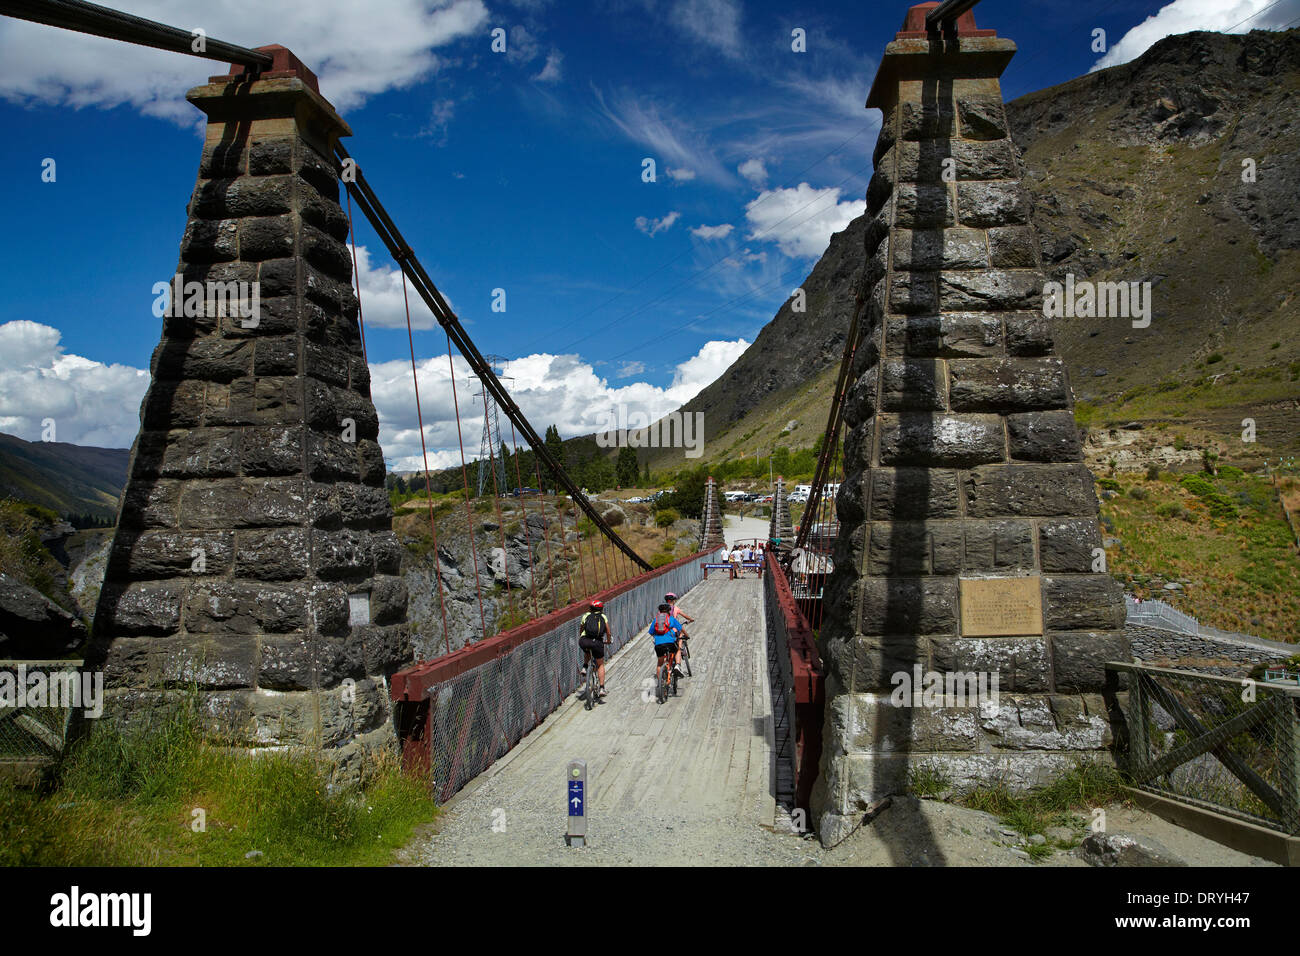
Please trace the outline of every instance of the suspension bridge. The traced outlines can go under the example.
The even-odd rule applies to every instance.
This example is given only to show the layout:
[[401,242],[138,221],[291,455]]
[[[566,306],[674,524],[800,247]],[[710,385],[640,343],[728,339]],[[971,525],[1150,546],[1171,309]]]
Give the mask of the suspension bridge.
[[[283,46],[248,48],[210,38],[198,54],[190,32],[75,0],[4,0],[0,14],[231,64],[187,96],[209,119],[177,273],[187,282],[260,284],[260,316],[234,310],[165,315],[86,665],[104,669],[117,719],[138,721],[178,686],[198,687],[214,725],[249,747],[315,745],[346,765],[369,748],[393,745],[442,803],[481,790],[525,836],[552,840],[564,809],[563,764],[578,755],[589,761],[592,818],[616,822],[677,800],[687,810],[772,828],[781,819],[806,821],[831,846],[848,836],[878,799],[903,790],[917,766],[938,764],[960,789],[1000,780],[1022,788],[1044,783],[1076,757],[1105,758],[1114,749],[1116,722],[1142,723],[1154,697],[1202,743],[1150,758],[1162,772],[1206,752],[1225,754],[1225,733],[1149,668],[1125,686],[1106,662],[1130,666],[1119,586],[1091,569],[1097,502],[1076,440],[1068,381],[1036,302],[1044,278],[998,83],[1016,44],[974,24],[974,0],[915,5],[888,46],[866,103],[884,114],[867,201],[866,263],[834,388],[812,487],[796,527],[778,478],[761,576],[703,575],[724,547],[717,487],[709,481],[696,554],[655,569],[624,539],[554,457],[429,275],[343,138],[351,134],[307,66]],[[412,661],[408,605],[370,389],[353,215],[356,206],[400,270],[426,484],[431,484],[409,292],[427,305],[443,334],[457,425],[478,630],[470,644],[454,649],[432,494],[427,503],[441,634],[418,635],[443,653]],[[644,628],[666,592],[684,595],[696,671],[665,705],[642,693],[654,662]],[[591,712],[573,707],[579,667],[575,624],[592,600],[603,601],[612,627],[611,698]],[[897,676],[914,670],[999,677],[1001,700],[891,706]],[[1223,758],[1259,801],[1240,815],[1296,836],[1296,777]],[[480,533],[510,561],[501,501],[510,479],[539,493],[518,498],[527,576],[506,574],[501,594],[484,566]],[[481,384],[485,421],[473,480],[456,386],[456,354]],[[529,619],[495,634],[485,606],[502,599]],[[1255,721],[1295,722],[1294,703],[1287,697],[1262,716],[1233,717],[1232,732]],[[505,441],[497,410],[508,421],[515,475],[496,459]],[[477,520],[474,499],[491,497],[495,523]],[[532,455],[533,475],[522,473],[519,440]]]

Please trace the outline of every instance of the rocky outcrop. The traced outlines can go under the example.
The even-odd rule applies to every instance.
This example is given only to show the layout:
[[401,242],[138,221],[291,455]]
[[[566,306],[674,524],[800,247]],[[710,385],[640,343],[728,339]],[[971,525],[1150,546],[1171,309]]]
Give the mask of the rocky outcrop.
[[86,629],[80,620],[32,587],[7,574],[0,573],[0,658],[33,659],[57,658],[66,655],[81,645],[86,636]]

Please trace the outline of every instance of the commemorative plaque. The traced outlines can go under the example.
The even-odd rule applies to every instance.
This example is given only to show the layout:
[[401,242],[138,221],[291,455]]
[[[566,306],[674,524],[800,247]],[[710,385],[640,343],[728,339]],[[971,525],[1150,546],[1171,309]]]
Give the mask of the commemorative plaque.
[[960,579],[959,586],[961,632],[963,636],[1038,636],[1043,634],[1043,624],[1040,576],[1018,578]]

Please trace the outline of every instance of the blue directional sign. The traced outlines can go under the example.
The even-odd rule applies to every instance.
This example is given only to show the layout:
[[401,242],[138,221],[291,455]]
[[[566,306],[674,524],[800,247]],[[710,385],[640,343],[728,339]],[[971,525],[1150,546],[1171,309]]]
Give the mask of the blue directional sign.
[[570,780],[568,786],[568,815],[572,817],[579,817],[584,815],[584,782],[580,780]]

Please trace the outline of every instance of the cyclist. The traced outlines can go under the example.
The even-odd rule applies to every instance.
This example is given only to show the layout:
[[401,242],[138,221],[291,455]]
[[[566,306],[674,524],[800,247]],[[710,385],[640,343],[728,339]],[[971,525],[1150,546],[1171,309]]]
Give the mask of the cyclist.
[[598,683],[598,696],[603,697],[607,696],[605,685],[605,646],[612,643],[612,637],[608,620],[603,612],[603,602],[597,600],[590,603],[589,609],[579,621],[579,646],[584,652],[583,670],[584,684],[590,679],[591,660],[595,658]]
[[[690,623],[694,623],[695,619],[686,614],[677,604],[678,596],[674,593],[670,592],[664,596],[669,606],[669,615],[683,624]],[[679,648],[686,646],[682,642],[689,640],[689,636],[685,631],[683,627],[679,641]]]
[[678,596],[674,593],[670,592],[665,595],[665,600],[669,605],[669,612],[671,616],[676,618],[683,623],[694,623],[694,619],[681,610],[677,604]]
[[656,672],[668,662],[675,667],[679,638],[686,636],[680,621],[672,615],[670,604],[663,603],[658,606],[658,612],[649,626],[649,632],[654,644],[654,650],[657,660]]

